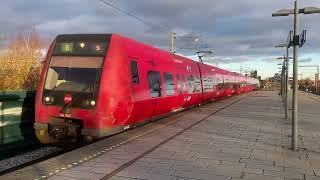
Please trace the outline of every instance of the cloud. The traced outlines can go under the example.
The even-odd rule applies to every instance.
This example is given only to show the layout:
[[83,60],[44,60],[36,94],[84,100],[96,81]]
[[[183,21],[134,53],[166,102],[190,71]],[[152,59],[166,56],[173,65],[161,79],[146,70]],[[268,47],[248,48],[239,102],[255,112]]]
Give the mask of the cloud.
[[[271,18],[271,13],[279,9],[293,7],[293,1],[289,0],[278,1],[274,0],[267,1],[247,0],[236,1],[232,0],[204,0],[200,1],[188,0],[139,0],[133,1],[105,0],[142,18],[147,22],[160,26],[163,31],[160,32],[96,0],[75,0],[43,1],[31,0],[27,2],[16,0],[3,0],[0,10],[1,33],[6,36],[10,36],[26,25],[34,25],[43,38],[52,39],[57,35],[63,33],[108,33],[112,32],[121,34],[166,50],[169,50],[169,32],[174,31],[181,35],[199,35],[201,40],[198,44],[180,39],[175,39],[175,48],[181,53],[188,55],[194,54],[195,51],[205,47],[215,53],[215,57],[208,61],[213,61],[221,63],[232,63],[254,61],[261,59],[266,62],[274,62],[273,57],[283,54],[284,50],[272,48],[277,43],[286,41],[288,31],[292,30],[293,24],[292,17]],[[320,37],[318,31],[320,27],[318,20],[320,15],[301,16],[301,29],[308,29],[308,39],[302,53],[313,53],[319,51]],[[311,0],[307,2],[302,2],[302,6],[320,6],[319,1]],[[6,42],[0,40],[0,47]],[[186,45],[192,48],[183,49]]]
[[216,57],[208,58],[204,58],[204,62],[208,63],[219,64],[227,64],[238,63],[252,61],[256,61],[257,59],[256,57],[248,56],[232,56],[234,57],[230,56],[214,56]]

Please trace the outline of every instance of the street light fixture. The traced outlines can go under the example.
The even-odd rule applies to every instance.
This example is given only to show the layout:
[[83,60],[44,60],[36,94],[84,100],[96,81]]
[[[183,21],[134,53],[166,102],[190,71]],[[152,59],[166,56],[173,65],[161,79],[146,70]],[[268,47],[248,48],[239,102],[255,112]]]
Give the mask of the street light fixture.
[[280,10],[279,10],[276,12],[272,14],[272,17],[287,16],[291,15],[289,14],[294,14],[294,10],[288,9],[282,9]]
[[293,59],[293,57],[277,57],[276,59],[281,60],[289,58],[287,59]]
[[[282,9],[272,14],[272,17],[287,16],[289,16],[291,14],[295,14],[295,10],[293,9]],[[299,9],[298,13],[301,14],[313,14],[320,13],[320,8],[314,7],[306,7],[302,9]]]
[[298,35],[299,27],[299,15],[300,13],[305,14],[311,14],[320,13],[320,9],[315,7],[308,7],[301,9],[299,9],[299,0],[295,0],[295,4],[294,9],[282,9],[272,14],[273,17],[282,16],[289,16],[290,14],[294,14],[294,24],[293,41],[294,51],[293,72],[293,91],[292,112],[292,150],[296,151],[297,149],[298,126],[298,99],[297,97],[298,85],[297,81],[298,77],[298,48],[304,43],[300,43],[300,36]]
[[276,47],[274,48],[282,48],[287,47],[287,44],[279,44],[274,46]]
[[313,14],[320,13],[320,8],[314,7],[306,7],[303,9],[303,13],[306,14]]

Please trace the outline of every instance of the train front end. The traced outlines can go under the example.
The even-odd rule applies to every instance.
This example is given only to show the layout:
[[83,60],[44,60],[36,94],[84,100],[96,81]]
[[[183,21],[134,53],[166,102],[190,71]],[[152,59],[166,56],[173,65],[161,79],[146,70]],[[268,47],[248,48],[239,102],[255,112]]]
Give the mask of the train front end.
[[51,46],[44,64],[37,92],[36,103],[36,118],[34,126],[36,135],[42,144],[54,144],[63,142],[76,142],[83,138],[81,131],[85,123],[89,124],[94,123],[97,118],[96,106],[97,106],[101,75],[111,35],[59,35]]

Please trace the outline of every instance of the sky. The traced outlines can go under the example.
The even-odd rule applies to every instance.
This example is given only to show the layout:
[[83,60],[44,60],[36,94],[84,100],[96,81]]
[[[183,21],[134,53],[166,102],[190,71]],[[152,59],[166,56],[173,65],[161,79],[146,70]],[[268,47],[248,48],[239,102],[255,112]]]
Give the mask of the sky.
[[[59,34],[80,33],[117,33],[160,48],[166,50],[170,49],[169,32],[176,32],[175,47],[177,53],[192,58],[196,59],[195,52],[201,50],[209,50],[213,52],[212,56],[205,58],[205,62],[236,72],[247,72],[255,69],[263,78],[274,75],[278,70],[277,64],[281,62],[275,58],[283,55],[286,50],[273,48],[276,44],[286,42],[288,32],[293,29],[293,17],[271,17],[272,13],[283,8],[293,8],[294,0],[222,0],[137,0],[133,1],[125,0],[105,0],[105,1],[131,13],[147,22],[147,25],[97,0],[64,0],[54,1],[32,0],[2,0],[0,8],[0,51],[5,49],[10,38],[17,32],[34,26],[41,37],[49,41]],[[300,49],[300,65],[320,65],[320,53],[319,49],[320,41],[320,14],[301,15],[301,29],[307,29],[307,41],[304,47]],[[320,0],[303,0],[300,8],[311,6],[320,7]],[[303,77],[313,76],[315,68],[300,68]],[[196,37],[200,38],[195,41]]]

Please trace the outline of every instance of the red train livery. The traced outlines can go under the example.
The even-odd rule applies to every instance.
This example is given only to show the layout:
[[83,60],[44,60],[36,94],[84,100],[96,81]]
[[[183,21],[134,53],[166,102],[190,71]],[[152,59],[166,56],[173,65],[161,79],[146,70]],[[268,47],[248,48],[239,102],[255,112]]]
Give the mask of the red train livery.
[[257,80],[188,59],[144,44],[116,34],[76,34],[74,35],[61,35],[57,36],[50,48],[43,66],[36,97],[36,121],[34,125],[36,135],[42,143],[74,142],[83,139],[89,140],[110,135],[123,131],[173,113],[220,98],[248,92],[257,89],[260,84]]

